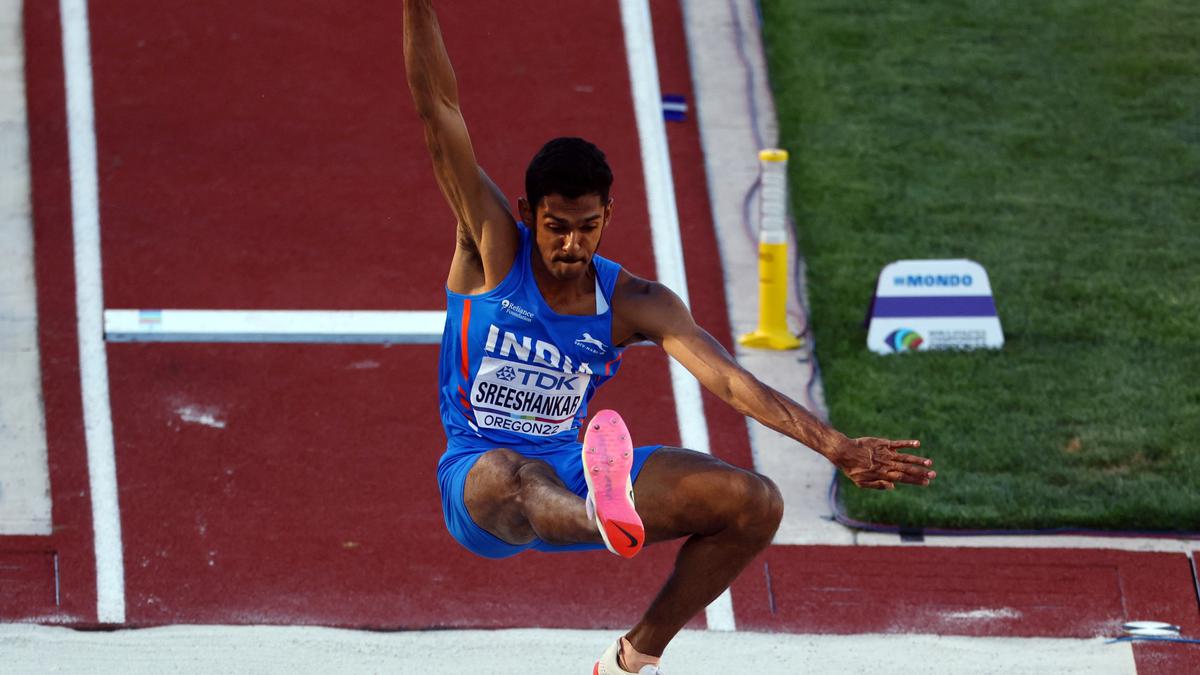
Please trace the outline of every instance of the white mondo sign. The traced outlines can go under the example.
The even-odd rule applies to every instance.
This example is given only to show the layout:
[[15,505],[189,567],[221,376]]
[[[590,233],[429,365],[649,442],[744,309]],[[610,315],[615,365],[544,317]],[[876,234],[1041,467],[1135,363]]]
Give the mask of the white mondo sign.
[[981,264],[967,259],[901,260],[889,264],[880,272],[868,319],[868,349],[883,354],[940,349],[1001,348],[1004,340],[988,276]]

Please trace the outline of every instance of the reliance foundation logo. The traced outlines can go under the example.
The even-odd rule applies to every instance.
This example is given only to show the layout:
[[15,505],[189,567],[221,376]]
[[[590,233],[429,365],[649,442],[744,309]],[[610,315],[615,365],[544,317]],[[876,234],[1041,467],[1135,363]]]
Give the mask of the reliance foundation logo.
[[532,322],[534,317],[534,313],[526,309],[507,299],[501,301],[501,308],[510,315],[527,322]]
[[923,337],[915,331],[905,328],[900,328],[887,335],[884,342],[895,352],[900,352],[917,351],[924,341]]

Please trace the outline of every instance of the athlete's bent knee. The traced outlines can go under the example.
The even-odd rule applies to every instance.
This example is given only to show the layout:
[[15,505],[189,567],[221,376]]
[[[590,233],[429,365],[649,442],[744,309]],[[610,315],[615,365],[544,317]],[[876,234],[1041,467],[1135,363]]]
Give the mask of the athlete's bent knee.
[[512,507],[519,511],[524,511],[523,505],[530,497],[530,492],[549,482],[559,482],[552,467],[545,461],[526,457],[511,450],[501,448],[486,452],[478,461],[480,492],[499,506]]
[[733,525],[748,537],[757,540],[763,540],[764,545],[769,542],[777,530],[783,516],[784,504],[782,494],[777,486],[771,479],[756,473],[744,472],[739,474],[733,489],[738,496],[737,502],[739,505]]
[[780,525],[784,512],[784,500],[780,490],[774,481],[765,476],[759,475],[760,480],[764,483],[766,494],[764,498],[765,502],[764,524],[769,525],[772,537]]
[[483,454],[468,474],[464,500],[468,513],[479,526],[508,543],[517,545],[529,542],[535,535],[520,509],[519,500],[523,487],[520,473],[523,467],[533,461],[507,449],[494,449]]

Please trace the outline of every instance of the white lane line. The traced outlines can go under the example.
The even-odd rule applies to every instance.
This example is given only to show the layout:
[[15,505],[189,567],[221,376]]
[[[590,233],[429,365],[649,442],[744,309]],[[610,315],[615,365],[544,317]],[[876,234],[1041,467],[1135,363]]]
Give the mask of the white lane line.
[[296,310],[183,310],[109,309],[104,312],[104,333],[107,340],[115,342],[239,342],[441,344],[445,320],[445,311],[318,311]]
[[117,624],[125,622],[125,597],[123,555],[105,345],[103,338],[103,297],[98,202],[98,184],[89,34],[86,0],[60,0],[66,93],[78,330],[82,398],[94,535],[97,594],[97,619],[100,623]]
[[[652,239],[658,280],[676,292],[686,305],[690,305],[670,158],[667,146],[657,62],[648,0],[621,0],[620,7],[647,193]],[[682,445],[711,455],[708,430],[698,381],[680,364],[671,358],[670,372]],[[706,608],[706,621],[710,630],[732,631],[736,628],[730,592],[728,588]]]

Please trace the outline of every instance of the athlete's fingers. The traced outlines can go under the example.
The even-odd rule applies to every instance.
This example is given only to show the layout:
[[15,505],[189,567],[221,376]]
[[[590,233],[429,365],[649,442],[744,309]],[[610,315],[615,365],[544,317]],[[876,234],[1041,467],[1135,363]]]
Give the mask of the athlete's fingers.
[[896,440],[888,441],[888,447],[893,449],[908,448],[915,448],[920,447],[920,440]]
[[931,469],[920,465],[899,463],[900,462],[891,462],[884,468],[884,472],[890,476],[892,473],[922,478],[932,477],[936,473]]
[[932,466],[933,462],[931,459],[914,455],[901,453],[896,453],[894,457],[895,460],[908,464],[927,466]]
[[931,478],[936,476],[936,471],[926,466],[917,464],[894,462],[889,467],[890,470],[894,470],[902,472],[907,475],[925,478]]
[[936,473],[923,471],[919,469],[915,471],[907,470],[898,470],[887,472],[887,478],[894,481],[915,485],[927,485],[936,477]]
[[863,488],[870,489],[887,490],[894,489],[894,483],[887,480],[877,480],[873,481],[858,483],[858,487]]

